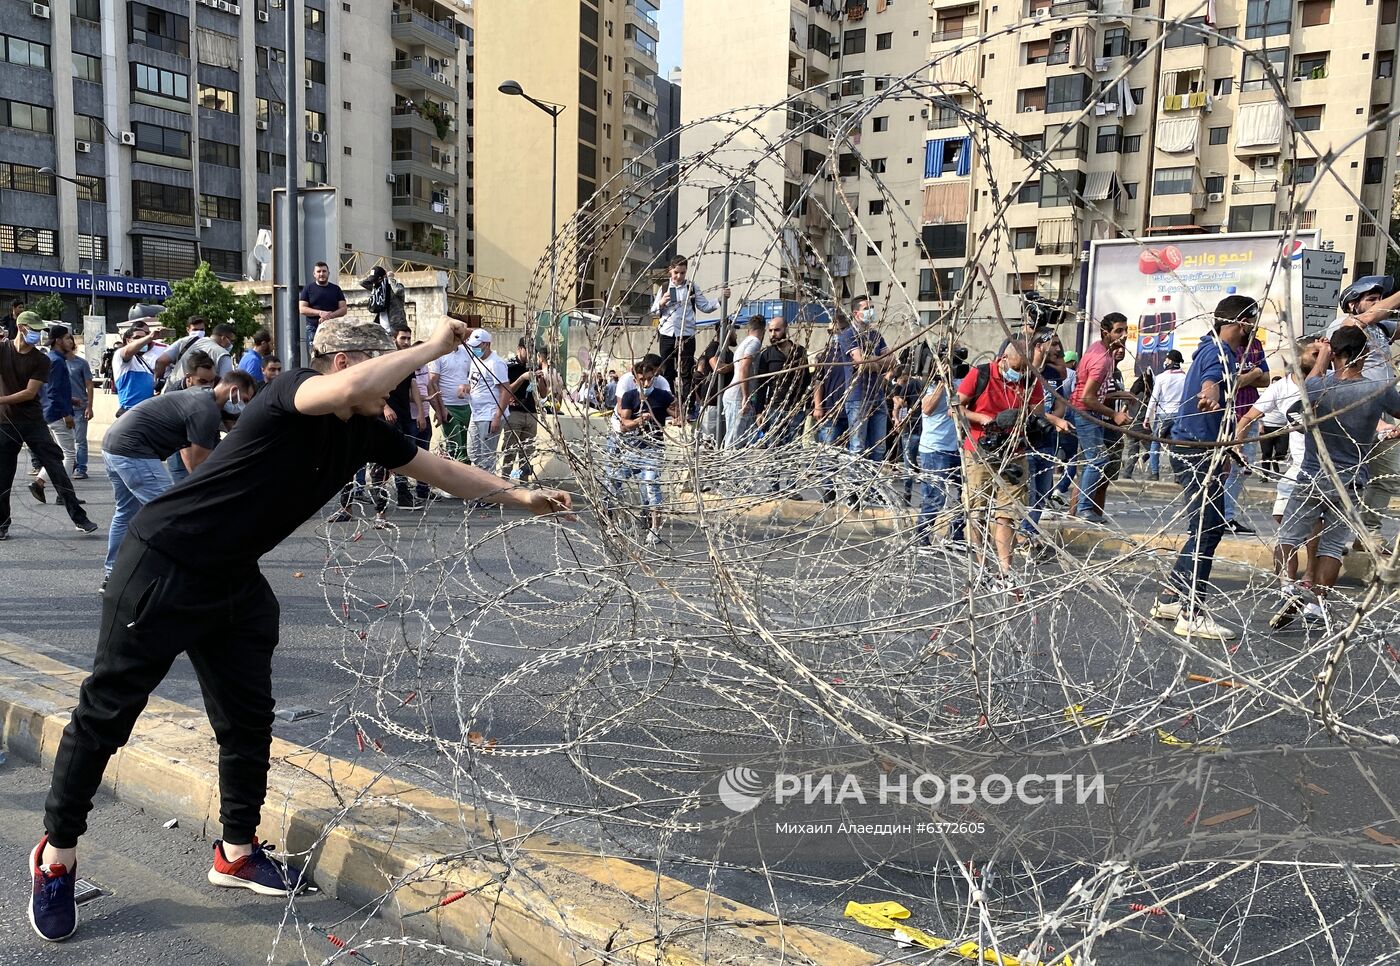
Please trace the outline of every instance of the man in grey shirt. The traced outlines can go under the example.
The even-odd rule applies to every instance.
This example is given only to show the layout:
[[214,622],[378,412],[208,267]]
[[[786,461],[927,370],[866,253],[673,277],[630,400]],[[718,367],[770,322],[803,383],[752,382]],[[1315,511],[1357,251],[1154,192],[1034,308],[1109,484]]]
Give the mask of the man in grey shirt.
[[133,407],[114,422],[103,439],[104,462],[114,491],[115,510],[109,530],[108,552],[104,564],[103,587],[111,571],[132,517],[145,505],[174,485],[165,462],[174,457],[191,472],[204,461],[218,442],[221,423],[225,418],[236,418],[257,389],[249,373],[233,369],[215,383],[214,364],[207,354],[193,349],[189,352],[187,391],[162,394]]
[[1393,385],[1364,377],[1366,358],[1373,350],[1361,326],[1343,326],[1328,341],[1334,371],[1305,380],[1306,399],[1315,417],[1306,430],[1305,451],[1296,485],[1284,511],[1279,537],[1284,564],[1291,568],[1297,549],[1318,531],[1313,585],[1293,584],[1269,624],[1274,630],[1288,625],[1301,612],[1305,622],[1326,626],[1325,597],[1339,575],[1342,558],[1354,537],[1345,514],[1358,502],[1370,469],[1365,457],[1374,443],[1377,424],[1383,414],[1400,418],[1400,394]]
[[[157,359],[154,372],[158,384],[163,376],[167,377],[164,392],[172,392],[185,388],[188,383],[192,353],[199,352],[206,354],[213,362],[216,377],[220,378],[234,368],[234,360],[230,351],[236,337],[236,328],[227,322],[214,326],[211,335],[199,335],[196,331],[176,342]],[[180,482],[189,474],[177,454],[167,461],[167,467],[174,482]],[[191,326],[205,324],[202,318],[195,316],[191,318]]]

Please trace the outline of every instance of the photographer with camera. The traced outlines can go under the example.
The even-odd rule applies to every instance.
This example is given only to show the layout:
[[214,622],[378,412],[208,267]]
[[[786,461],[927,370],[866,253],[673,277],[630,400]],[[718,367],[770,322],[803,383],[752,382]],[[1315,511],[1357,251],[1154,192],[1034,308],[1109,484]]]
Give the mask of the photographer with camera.
[[999,577],[993,587],[1009,590],[1014,528],[1027,503],[1027,435],[1036,431],[1041,420],[1056,431],[1072,432],[1070,425],[1064,418],[1063,398],[1054,399],[1051,411],[1044,413],[1045,391],[1033,368],[1026,342],[1013,338],[994,362],[974,367],[958,385],[958,401],[967,423],[963,460],[972,543],[985,566],[985,535],[988,518],[999,565]]

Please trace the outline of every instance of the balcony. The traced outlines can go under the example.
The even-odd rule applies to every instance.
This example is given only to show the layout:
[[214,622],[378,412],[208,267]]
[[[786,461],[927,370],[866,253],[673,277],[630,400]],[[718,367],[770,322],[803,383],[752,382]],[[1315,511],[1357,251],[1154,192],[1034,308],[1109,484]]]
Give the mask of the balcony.
[[657,56],[657,40],[637,28],[636,24],[628,24],[625,29],[625,38],[627,42],[624,49],[624,56],[630,61],[645,68],[646,72],[655,73],[658,65]]
[[458,48],[459,39],[453,26],[449,24],[439,23],[420,12],[404,9],[392,11],[391,18],[391,38],[396,41],[401,41],[407,45],[426,45],[445,52],[455,54]]
[[1231,195],[1270,194],[1276,193],[1280,183],[1275,179],[1254,179],[1247,181],[1236,181],[1231,184]]
[[1202,90],[1184,94],[1162,94],[1160,105],[1163,112],[1175,112],[1198,109],[1208,112],[1212,109],[1212,96]]
[[391,117],[391,131],[409,131],[418,132],[439,140],[453,140],[453,129],[449,129],[447,139],[439,138],[437,125],[432,121],[422,116],[416,108],[396,108]]
[[624,91],[645,102],[655,107],[658,103],[658,96],[653,80],[648,76],[644,76],[629,74],[624,79]]
[[433,234],[411,238],[399,238],[394,241],[392,255],[397,259],[418,263],[437,268],[451,268],[453,263],[450,257],[445,234]]
[[454,223],[451,205],[443,202],[434,202],[429,199],[411,195],[395,195],[391,202],[391,218],[397,221],[419,222],[450,228]]
[[633,0],[627,0],[625,5],[629,22],[654,36],[659,36],[659,25],[646,6],[640,5]]
[[392,170],[395,175],[417,175],[431,182],[454,185],[458,182],[458,175],[452,166],[440,163],[434,163],[429,153],[410,150],[394,150],[392,158]]
[[629,127],[634,131],[653,139],[657,136],[658,130],[657,118],[654,113],[644,112],[634,107],[629,106],[624,108],[622,121],[625,127]]
[[436,96],[456,102],[458,98],[458,92],[451,75],[444,73],[431,71],[423,60],[395,60],[391,66],[391,84],[413,91],[426,91]]

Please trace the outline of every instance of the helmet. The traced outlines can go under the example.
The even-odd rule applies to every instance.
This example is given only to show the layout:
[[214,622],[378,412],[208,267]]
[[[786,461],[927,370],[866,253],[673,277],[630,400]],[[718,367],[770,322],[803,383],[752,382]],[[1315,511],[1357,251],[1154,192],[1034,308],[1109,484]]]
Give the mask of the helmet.
[[1029,291],[1022,295],[1024,317],[1026,324],[1036,327],[1047,326],[1057,326],[1063,322],[1065,313],[1063,303],[1050,300],[1037,291]]
[[1395,281],[1391,276],[1379,275],[1373,275],[1359,278],[1345,288],[1341,294],[1339,304],[1343,312],[1350,312],[1349,307],[1362,297],[1373,292],[1379,292],[1382,298],[1390,296],[1395,290]]
[[127,323],[132,323],[153,319],[162,314],[164,310],[160,305],[142,303],[138,302],[131,307],[128,313]]

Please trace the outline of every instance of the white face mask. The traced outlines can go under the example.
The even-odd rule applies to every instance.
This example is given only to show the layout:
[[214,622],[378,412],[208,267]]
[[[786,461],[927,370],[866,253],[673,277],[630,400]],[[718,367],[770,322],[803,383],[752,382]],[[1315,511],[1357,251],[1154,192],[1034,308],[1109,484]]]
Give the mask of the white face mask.
[[234,389],[231,394],[228,400],[223,407],[224,413],[232,416],[236,416],[242,413],[246,408],[246,403],[242,400],[240,390]]

